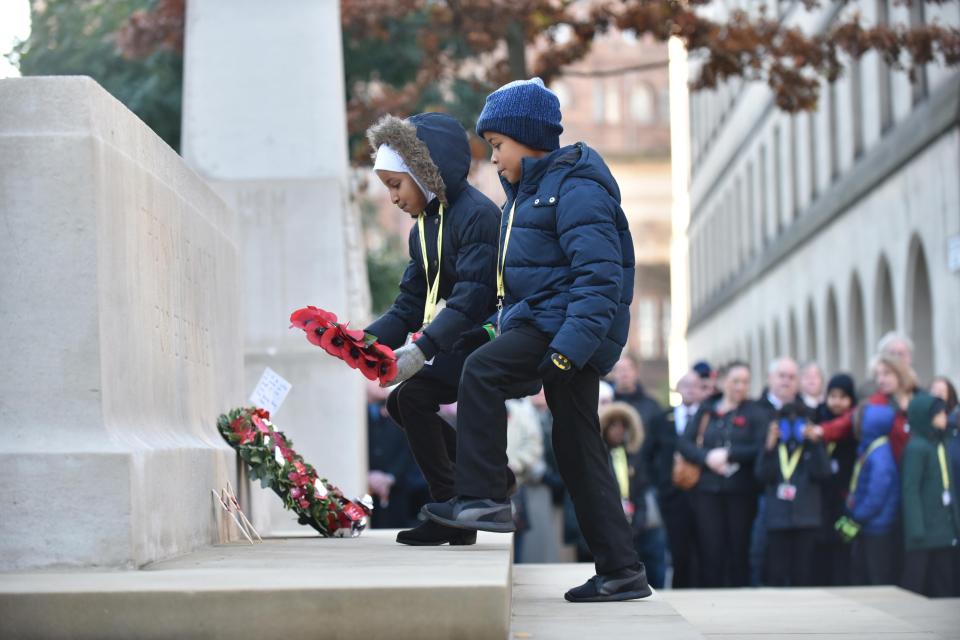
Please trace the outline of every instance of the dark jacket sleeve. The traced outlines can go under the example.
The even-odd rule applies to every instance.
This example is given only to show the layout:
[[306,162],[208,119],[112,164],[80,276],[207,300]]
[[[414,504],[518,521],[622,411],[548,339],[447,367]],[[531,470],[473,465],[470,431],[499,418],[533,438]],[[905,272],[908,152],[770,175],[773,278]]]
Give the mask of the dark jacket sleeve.
[[426,293],[426,283],[422,268],[413,257],[418,249],[414,239],[416,228],[411,231],[408,245],[411,259],[402,277],[400,284],[400,291],[392,306],[384,314],[365,329],[367,333],[377,336],[379,342],[393,349],[397,348],[405,343],[408,333],[418,330],[422,324]]
[[550,348],[566,356],[578,369],[586,365],[609,331],[619,304],[623,271],[620,238],[615,224],[616,213],[613,201],[607,192],[598,185],[582,184],[573,187],[562,196],[557,207],[557,231],[561,248],[569,262],[572,282],[569,289],[570,300],[566,310],[566,318],[551,343]]
[[649,422],[649,426],[645,426],[646,431],[644,440],[638,455],[640,461],[647,473],[649,482],[655,485],[661,480],[657,477],[657,458],[663,446],[661,442],[661,417],[659,415]]
[[700,422],[703,418],[702,410],[697,412],[693,420],[688,421],[684,433],[677,441],[677,449],[685,459],[696,464],[705,465],[706,455],[706,451],[698,447],[696,443],[697,435]]
[[749,407],[742,413],[748,421],[747,427],[748,433],[746,438],[732,443],[729,452],[729,459],[734,462],[743,463],[749,463],[755,461],[763,448],[763,443],[769,425],[765,420],[765,412],[760,411],[755,407]]
[[832,476],[832,472],[829,455],[823,441],[815,443],[807,443],[811,448],[810,464],[811,463],[810,475],[813,480],[820,482],[830,479]]
[[925,455],[923,450],[908,443],[905,449],[901,464],[902,472],[902,503],[905,541],[909,544],[924,538],[923,525],[923,498],[921,488],[923,464]]
[[461,233],[456,263],[457,280],[453,287],[445,307],[431,323],[417,343],[428,360],[438,352],[448,351],[462,334],[481,323],[487,318],[495,297],[495,267],[498,235],[498,223],[496,215],[487,215],[481,211],[473,211],[469,216]]
[[777,447],[767,452],[766,447],[762,447],[757,459],[755,473],[757,480],[762,484],[766,485],[775,484],[779,482],[781,478],[779,471],[779,456]]

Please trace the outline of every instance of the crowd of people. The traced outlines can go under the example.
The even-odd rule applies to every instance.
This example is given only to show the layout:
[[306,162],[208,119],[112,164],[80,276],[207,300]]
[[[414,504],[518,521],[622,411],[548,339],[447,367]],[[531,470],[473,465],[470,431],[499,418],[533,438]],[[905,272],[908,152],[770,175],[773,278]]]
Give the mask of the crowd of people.
[[[664,409],[639,383],[639,367],[630,357],[622,357],[601,387],[598,411],[603,438],[638,553],[653,587],[686,588],[758,586],[831,586],[896,584],[931,597],[960,595],[960,442],[957,392],[950,380],[941,376],[922,384],[912,369],[912,344],[907,337],[892,333],[882,338],[872,362],[870,379],[858,381],[844,372],[826,378],[817,363],[798,364],[788,357],[775,358],[766,373],[766,385],[758,398],[748,397],[754,371],[738,360],[716,368],[700,361],[676,382],[677,405]],[[592,561],[551,451],[551,414],[541,394],[508,402],[507,458],[520,488],[514,496],[516,562]],[[401,435],[387,431],[380,389],[371,389],[371,487],[381,508],[375,511],[374,526],[411,527],[428,493]],[[455,426],[455,404],[442,409],[446,421]]]

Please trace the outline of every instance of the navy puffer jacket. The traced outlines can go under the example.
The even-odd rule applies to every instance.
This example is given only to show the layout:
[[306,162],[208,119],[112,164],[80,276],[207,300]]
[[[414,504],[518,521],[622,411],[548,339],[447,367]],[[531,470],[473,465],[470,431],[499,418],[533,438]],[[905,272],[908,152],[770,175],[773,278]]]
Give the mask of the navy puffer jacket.
[[[420,374],[456,386],[466,354],[452,351],[452,347],[461,334],[485,321],[492,313],[495,305],[495,262],[500,211],[493,202],[467,182],[471,159],[466,131],[453,117],[438,113],[423,113],[403,120],[388,115],[367,132],[374,151],[382,144],[388,144],[401,156],[423,185],[438,196],[426,208],[425,232],[430,280],[436,277],[440,204],[444,203],[443,244],[441,255],[439,297],[447,303],[416,343],[428,359],[435,357],[434,363],[425,367]],[[427,288],[418,230],[415,223],[409,235],[410,261],[401,279],[399,294],[390,309],[365,330],[394,349],[404,344],[408,334],[421,328]]]
[[634,252],[627,220],[620,206],[620,190],[610,171],[598,153],[582,142],[556,150],[541,158],[526,158],[522,161],[521,178],[517,186],[502,181],[508,196],[501,225],[501,239],[506,236],[508,213],[516,200],[514,219],[505,257],[505,304],[501,319],[502,332],[526,322],[553,337],[550,348],[568,357],[578,369],[589,366],[601,374],[607,373],[619,358],[628,336],[629,311],[634,285]]

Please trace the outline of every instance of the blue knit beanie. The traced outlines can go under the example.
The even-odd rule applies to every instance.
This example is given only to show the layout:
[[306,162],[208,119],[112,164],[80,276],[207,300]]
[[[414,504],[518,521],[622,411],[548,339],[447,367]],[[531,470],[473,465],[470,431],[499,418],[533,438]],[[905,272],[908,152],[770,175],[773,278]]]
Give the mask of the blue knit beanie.
[[559,148],[559,135],[563,131],[559,101],[556,95],[546,87],[540,78],[536,77],[529,80],[520,80],[511,82],[489,94],[476,125],[477,134],[482,137],[484,132],[501,133],[533,149],[551,151]]

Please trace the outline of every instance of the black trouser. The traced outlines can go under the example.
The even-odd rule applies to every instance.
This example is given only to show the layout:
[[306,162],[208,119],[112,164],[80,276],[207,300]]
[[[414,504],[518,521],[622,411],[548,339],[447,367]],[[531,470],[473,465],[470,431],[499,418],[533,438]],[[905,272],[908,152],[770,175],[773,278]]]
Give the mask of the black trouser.
[[[605,574],[638,564],[629,525],[623,515],[619,489],[610,468],[607,448],[601,438],[598,415],[599,374],[586,367],[575,374],[568,384],[544,385],[545,397],[553,418],[552,443],[559,470],[573,503],[581,531],[594,557],[598,574]],[[538,368],[552,338],[531,326],[522,326],[510,330],[474,352],[466,361],[461,380],[458,403],[457,490],[458,495],[503,500],[507,494],[506,417],[505,401],[516,386],[539,378]]]
[[818,559],[814,569],[814,585],[819,586],[847,586],[851,584],[851,545],[839,540],[828,539],[817,541],[814,550],[814,555]]
[[701,569],[700,586],[709,588],[724,587],[744,587],[749,585],[749,552],[752,526],[757,510],[757,495],[753,493],[711,493],[698,491],[692,496],[697,528],[697,534]]
[[888,585],[895,584],[898,547],[894,533],[873,535],[861,532],[853,541],[851,565],[852,581],[854,585]]
[[695,521],[689,493],[684,492],[676,492],[658,500],[667,533],[673,571],[672,588],[695,588],[699,585],[698,574],[699,568]]
[[953,575],[956,569],[956,548],[947,547],[939,549],[916,550],[907,552],[903,575],[903,587],[929,597],[949,597],[955,594],[955,582],[960,576]]
[[767,578],[769,587],[797,587],[812,586],[813,580],[816,539],[818,532],[817,528],[805,529],[767,530]]
[[404,429],[414,458],[422,472],[429,488],[432,499],[439,502],[448,500],[456,495],[454,487],[455,478],[454,465],[456,458],[456,431],[438,415],[440,405],[454,403],[457,399],[457,389],[434,380],[415,376],[397,386],[388,397],[386,407],[393,420]]

